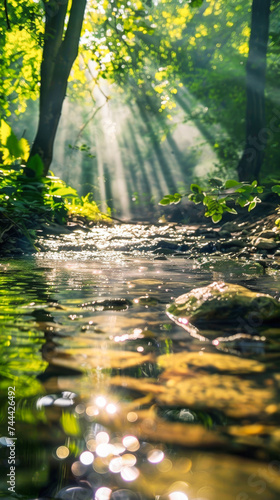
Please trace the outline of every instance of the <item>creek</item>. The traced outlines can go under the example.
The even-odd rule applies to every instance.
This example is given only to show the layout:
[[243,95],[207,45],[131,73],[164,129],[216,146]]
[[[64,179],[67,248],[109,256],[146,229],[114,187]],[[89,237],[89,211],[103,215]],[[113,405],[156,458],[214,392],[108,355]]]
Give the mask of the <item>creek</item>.
[[[218,280],[240,284],[254,290],[280,297],[279,271],[267,272],[230,265],[229,256],[223,258],[224,265],[214,270],[210,266],[218,256],[209,255],[203,264],[184,253],[186,233],[191,241],[193,231],[182,226],[162,226],[121,225],[111,228],[98,227],[89,232],[80,231],[41,239],[45,250],[31,256],[0,260],[1,396],[0,424],[1,430],[1,498],[13,497],[7,481],[11,443],[15,444],[15,492],[25,499],[50,498],[80,500],[254,500],[261,498],[276,500],[280,494],[279,369],[280,346],[280,327],[267,328],[252,337],[250,332],[232,341],[213,342],[213,334],[205,341],[194,338],[166,315],[166,306],[180,295]],[[176,361],[179,353],[223,355],[224,366],[217,368],[210,363],[196,367],[186,363],[179,366]],[[248,369],[234,373],[227,368],[227,356],[255,360],[263,366],[257,373]],[[12,401],[16,401],[14,425],[8,426]],[[234,394],[228,405],[215,403],[230,398],[231,390]],[[179,385],[187,389],[179,397]],[[221,338],[224,332],[217,330],[217,337]],[[163,246],[166,252],[155,251]]]

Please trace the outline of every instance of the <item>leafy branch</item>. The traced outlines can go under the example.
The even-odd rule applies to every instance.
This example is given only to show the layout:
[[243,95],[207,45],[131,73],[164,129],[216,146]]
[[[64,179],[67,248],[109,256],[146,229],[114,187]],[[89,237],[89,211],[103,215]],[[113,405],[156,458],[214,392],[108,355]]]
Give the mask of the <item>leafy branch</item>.
[[[231,206],[234,202],[236,206],[247,207],[249,212],[255,208],[261,201],[258,195],[263,192],[263,187],[258,185],[257,181],[253,181],[251,184],[238,181],[231,179],[224,182],[217,178],[213,178],[208,181],[209,188],[205,189],[197,184],[191,184],[190,188],[191,193],[180,194],[178,193],[165,195],[159,204],[165,206],[179,203],[183,197],[188,196],[188,199],[196,204],[202,203],[206,208],[205,217],[211,217],[213,222],[216,223],[222,219],[224,213],[228,213],[237,214],[237,211]],[[273,186],[272,191],[280,195],[280,186]]]

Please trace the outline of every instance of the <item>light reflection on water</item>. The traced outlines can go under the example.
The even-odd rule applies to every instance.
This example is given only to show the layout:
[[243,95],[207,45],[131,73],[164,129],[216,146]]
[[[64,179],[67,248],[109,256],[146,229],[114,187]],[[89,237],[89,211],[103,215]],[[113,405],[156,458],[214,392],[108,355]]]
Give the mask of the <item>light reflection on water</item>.
[[[97,228],[93,234],[80,234],[76,237],[52,238],[44,243],[48,251],[32,258],[2,262],[0,318],[1,330],[1,433],[7,437],[7,387],[15,384],[17,407],[16,425],[17,443],[17,491],[27,499],[44,498],[112,500],[154,499],[161,500],[246,500],[258,498],[259,485],[252,479],[264,481],[266,500],[279,499],[279,436],[277,432],[277,401],[271,403],[271,417],[261,413],[251,418],[232,418],[212,408],[206,391],[204,406],[188,408],[161,402],[149,391],[162,390],[159,367],[155,361],[159,355],[171,352],[216,352],[215,346],[190,337],[166,316],[165,307],[173,298],[212,281],[213,273],[199,269],[198,264],[183,257],[170,257],[166,260],[154,260],[152,245],[169,235],[180,243],[184,239],[183,228],[174,229],[123,226],[112,229]],[[254,289],[280,291],[276,276],[262,276],[249,282]],[[276,335],[266,354],[270,363],[278,356],[278,338]],[[136,380],[134,388],[119,387],[118,376]],[[4,455],[0,465],[7,471],[7,443],[1,440]],[[149,384],[144,392],[139,391],[139,378]],[[246,281],[249,277],[231,276],[231,281]],[[268,376],[263,383],[268,386],[274,383]],[[176,386],[176,379],[171,377],[167,384]],[[6,493],[7,487],[4,481],[0,489]]]

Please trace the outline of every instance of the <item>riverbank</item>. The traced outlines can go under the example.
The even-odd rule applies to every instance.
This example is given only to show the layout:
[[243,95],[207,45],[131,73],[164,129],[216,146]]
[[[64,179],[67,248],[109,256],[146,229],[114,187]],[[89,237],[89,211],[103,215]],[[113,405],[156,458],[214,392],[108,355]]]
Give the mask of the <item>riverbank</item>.
[[[249,213],[243,210],[235,217],[229,215],[225,222],[215,225],[203,216],[201,209],[191,204],[179,209],[171,210],[160,222],[148,223],[133,223],[116,221],[101,221],[97,223],[81,216],[70,217],[65,225],[45,222],[38,223],[38,229],[32,231],[32,237],[14,235],[1,247],[1,255],[5,257],[10,256],[11,258],[36,252],[48,252],[54,245],[57,251],[79,251],[91,252],[102,248],[125,251],[133,250],[140,254],[147,253],[157,260],[165,260],[174,257],[178,257],[199,260],[203,258],[222,261],[228,259],[258,262],[262,268],[275,267],[280,255],[280,228],[275,225],[275,221],[278,217],[278,205],[274,202],[263,202],[253,211]],[[105,226],[108,231],[99,230]],[[188,218],[188,223],[183,222]]]

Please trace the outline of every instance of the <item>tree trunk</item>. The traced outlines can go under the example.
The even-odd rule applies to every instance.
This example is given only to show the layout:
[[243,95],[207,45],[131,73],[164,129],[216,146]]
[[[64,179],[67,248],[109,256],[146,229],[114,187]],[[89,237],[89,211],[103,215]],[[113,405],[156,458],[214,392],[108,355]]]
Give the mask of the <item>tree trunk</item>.
[[264,156],[265,146],[268,138],[267,136],[268,132],[265,127],[265,87],[266,65],[266,57],[269,33],[269,28],[270,8],[271,0],[253,0],[252,11],[251,32],[249,46],[249,54],[246,69],[246,87],[247,97],[246,120],[246,142],[243,154],[238,166],[239,181],[249,181],[258,180],[259,175]]
[[66,93],[68,78],[72,67],[78,53],[78,49],[84,15],[86,0],[72,0],[72,5],[66,31],[65,30],[65,23],[68,5],[69,1],[54,0],[45,4],[46,20],[45,27],[43,57],[41,65],[41,80],[39,121],[37,133],[30,154],[30,158],[36,154],[40,156],[44,165],[44,175],[47,175],[52,160],[54,143],[61,113],[63,103]]

